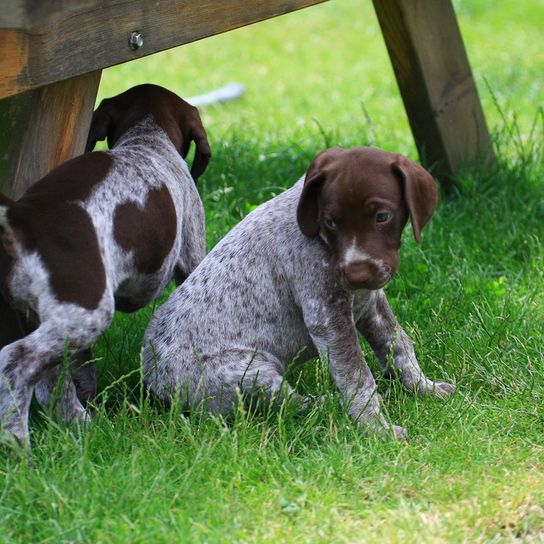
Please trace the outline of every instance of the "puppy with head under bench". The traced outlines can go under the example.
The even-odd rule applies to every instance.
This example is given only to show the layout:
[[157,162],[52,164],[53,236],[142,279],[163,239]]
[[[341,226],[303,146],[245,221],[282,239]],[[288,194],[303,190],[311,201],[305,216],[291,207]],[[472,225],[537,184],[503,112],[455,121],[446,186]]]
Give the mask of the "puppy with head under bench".
[[255,209],[208,254],[189,278],[154,315],[145,334],[144,361],[145,379],[153,393],[167,401],[178,395],[186,408],[204,403],[213,413],[231,414],[241,393],[245,396],[259,395],[277,402],[289,394],[302,404],[309,402],[287,385],[283,375],[293,358],[308,359],[319,353],[329,363],[330,371],[352,419],[363,428],[386,430],[404,438],[404,428],[390,425],[382,415],[375,381],[363,357],[357,332],[365,337],[385,369],[390,363],[399,371],[403,384],[412,392],[443,397],[455,391],[450,383],[430,381],[421,371],[410,339],[397,322],[382,289],[398,269],[401,234],[410,216],[416,241],[437,207],[438,192],[431,174],[404,156],[366,147],[347,149],[329,149],[316,156],[305,176],[291,188]]
[[[14,440],[28,445],[28,412],[33,389],[41,405],[49,406],[60,370],[59,363],[67,347],[74,355],[74,361],[66,376],[58,402],[57,415],[64,420],[86,420],[85,403],[95,391],[95,375],[88,350],[110,323],[115,309],[130,312],[140,309],[158,296],[173,277],[179,285],[205,256],[204,211],[194,182],[204,171],[212,154],[197,110],[170,91],[153,85],[140,85],[102,103],[93,115],[88,146],[90,151],[98,140],[108,139],[110,151],[88,153],[64,163],[36,183],[16,202],[0,194],[0,286],[2,298],[0,318],[10,326],[3,328],[0,355],[0,430],[3,441]],[[191,173],[184,159],[193,140],[196,147]]]

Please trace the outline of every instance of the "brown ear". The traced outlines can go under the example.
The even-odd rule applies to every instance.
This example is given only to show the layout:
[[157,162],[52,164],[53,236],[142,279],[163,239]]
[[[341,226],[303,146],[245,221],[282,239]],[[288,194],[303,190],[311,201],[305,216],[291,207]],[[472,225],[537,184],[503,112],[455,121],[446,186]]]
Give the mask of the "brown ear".
[[108,135],[112,121],[112,119],[108,111],[109,108],[103,100],[98,108],[94,111],[85,150],[87,152],[92,151],[98,141],[101,141],[106,139]]
[[431,174],[418,164],[400,154],[392,166],[395,173],[397,173],[403,183],[404,195],[407,207],[410,215],[414,236],[418,244],[421,240],[421,231],[430,219],[435,211],[438,204],[438,191],[436,183]]
[[171,139],[183,158],[185,159],[189,151],[192,142],[195,142],[195,152],[191,169],[191,174],[195,182],[205,171],[211,158],[211,151],[205,130],[202,123],[198,110],[181,99],[176,97],[177,100],[181,100],[181,106],[178,101],[178,112],[176,118],[177,120],[172,119],[172,130],[168,131]]
[[319,233],[319,194],[325,178],[325,173],[319,169],[315,159],[306,174],[303,189],[297,207],[297,220],[299,227],[303,234],[309,237],[316,237]]
[[195,152],[191,169],[191,174],[195,182],[197,181],[199,177],[203,174],[207,167],[211,158],[211,151],[205,130],[201,122],[200,117],[197,111],[197,119],[193,124],[189,138],[195,143]]

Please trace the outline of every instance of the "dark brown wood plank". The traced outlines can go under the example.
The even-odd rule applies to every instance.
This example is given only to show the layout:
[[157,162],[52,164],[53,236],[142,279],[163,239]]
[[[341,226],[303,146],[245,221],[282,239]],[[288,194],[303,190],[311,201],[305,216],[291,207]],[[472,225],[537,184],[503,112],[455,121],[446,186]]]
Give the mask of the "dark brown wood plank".
[[[318,3],[325,0],[210,0],[198,2],[183,0],[163,0],[159,2],[144,0],[108,0],[86,0],[71,2],[52,1],[45,10],[42,3],[25,0],[8,0],[11,9],[0,12],[0,98],[127,61]],[[127,44],[132,31],[139,31],[143,38],[143,47],[133,51]]]
[[493,152],[484,116],[455,14],[450,0],[373,0],[375,8],[421,159],[426,165],[434,166],[433,173],[446,182],[476,159],[493,162]]
[[56,83],[9,98],[0,101],[0,147],[2,154],[0,161],[0,190],[11,197],[18,197],[33,183],[62,162],[80,154],[84,151],[100,78],[100,70]]

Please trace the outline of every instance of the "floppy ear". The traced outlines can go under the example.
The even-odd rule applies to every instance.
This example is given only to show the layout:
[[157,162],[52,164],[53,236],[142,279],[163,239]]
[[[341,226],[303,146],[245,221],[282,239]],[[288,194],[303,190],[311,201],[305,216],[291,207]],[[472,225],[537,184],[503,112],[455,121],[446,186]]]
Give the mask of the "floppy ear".
[[418,164],[400,154],[392,165],[393,170],[400,178],[402,182],[404,191],[404,196],[411,220],[414,236],[418,244],[421,240],[421,231],[432,216],[438,204],[438,191],[436,183],[431,174]]
[[195,153],[191,169],[191,174],[195,182],[196,182],[206,169],[211,158],[211,152],[206,133],[200,121],[200,117],[198,116],[199,123],[192,127],[189,139],[195,142]]
[[172,129],[169,134],[174,144],[183,158],[185,159],[190,149],[191,142],[195,142],[195,152],[191,169],[191,174],[196,184],[198,179],[205,171],[211,158],[211,152],[206,133],[201,120],[198,110],[181,99],[177,99],[181,101],[181,108],[178,104],[178,111],[176,117],[168,116],[172,121]]
[[106,139],[112,122],[112,119],[107,110],[109,110],[103,101],[93,114],[85,151],[88,152],[93,150],[97,142]]
[[325,173],[320,168],[317,160],[314,160],[306,174],[303,189],[297,207],[297,220],[299,227],[303,234],[309,237],[316,237],[319,233],[319,194],[325,180]]

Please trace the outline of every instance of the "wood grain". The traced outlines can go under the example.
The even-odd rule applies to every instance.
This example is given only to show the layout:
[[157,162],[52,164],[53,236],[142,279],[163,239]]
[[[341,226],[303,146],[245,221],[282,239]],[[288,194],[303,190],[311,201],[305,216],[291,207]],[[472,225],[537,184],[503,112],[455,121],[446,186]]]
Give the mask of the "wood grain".
[[455,14],[450,0],[373,0],[375,8],[421,159],[446,183],[463,168],[469,166],[476,159],[493,162],[493,152],[484,116]]
[[[147,0],[80,0],[73,2],[52,0],[44,10],[44,3],[25,0],[7,0],[10,10],[3,9],[0,16],[0,99],[48,84],[127,61],[305,7],[323,2],[324,0],[204,0],[197,2],[182,0],[151,1]],[[142,33],[144,46],[134,52],[128,45],[129,35],[136,30]]]
[[0,101],[0,117],[2,124],[0,131],[0,146],[2,153],[0,160],[0,190],[9,196],[17,198],[33,183],[61,163],[84,152],[93,109],[100,79],[100,70],[59,82]]

